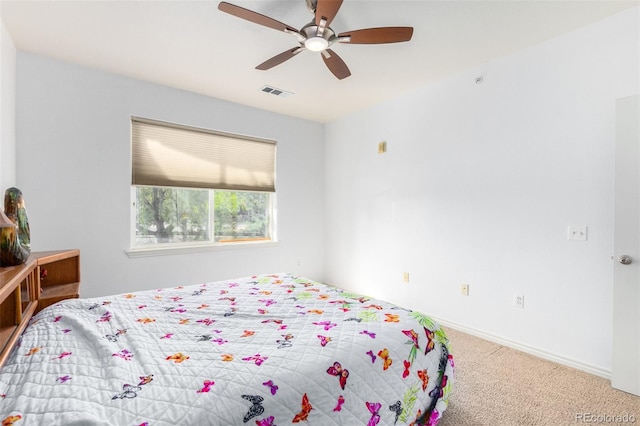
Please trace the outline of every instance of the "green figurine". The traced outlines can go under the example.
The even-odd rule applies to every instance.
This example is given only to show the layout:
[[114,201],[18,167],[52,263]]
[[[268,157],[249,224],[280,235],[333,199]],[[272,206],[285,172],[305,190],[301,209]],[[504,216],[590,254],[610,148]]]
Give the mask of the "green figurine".
[[0,266],[12,266],[22,264],[26,262],[31,252],[30,245],[30,230],[24,201],[22,193],[19,189],[13,187],[6,190],[4,201],[4,213],[18,227],[5,227],[1,228],[0,248]]

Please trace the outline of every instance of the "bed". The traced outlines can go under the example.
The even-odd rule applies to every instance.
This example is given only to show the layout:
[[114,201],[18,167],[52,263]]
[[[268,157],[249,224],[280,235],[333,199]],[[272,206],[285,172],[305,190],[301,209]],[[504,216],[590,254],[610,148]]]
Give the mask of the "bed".
[[67,300],[47,308],[33,317],[0,373],[0,419],[3,425],[248,425],[269,426],[299,423],[314,425],[436,425],[446,409],[453,382],[454,364],[445,331],[426,315],[291,274],[274,274],[94,298]]

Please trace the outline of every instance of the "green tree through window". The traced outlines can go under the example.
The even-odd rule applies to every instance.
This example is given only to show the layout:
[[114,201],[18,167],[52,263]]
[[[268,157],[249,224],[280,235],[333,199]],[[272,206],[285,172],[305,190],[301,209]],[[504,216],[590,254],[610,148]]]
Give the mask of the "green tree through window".
[[138,186],[136,190],[136,224],[135,247],[144,247],[163,244],[216,243],[225,243],[237,241],[271,240],[272,194],[263,192],[229,191],[155,187],[146,187]]

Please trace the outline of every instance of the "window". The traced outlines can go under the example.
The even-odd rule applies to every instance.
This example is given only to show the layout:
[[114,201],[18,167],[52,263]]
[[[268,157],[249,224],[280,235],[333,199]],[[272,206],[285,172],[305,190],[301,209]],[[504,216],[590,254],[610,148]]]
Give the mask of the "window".
[[275,142],[132,117],[132,174],[134,217],[132,248],[137,249],[222,245],[230,243],[274,241],[275,231]]

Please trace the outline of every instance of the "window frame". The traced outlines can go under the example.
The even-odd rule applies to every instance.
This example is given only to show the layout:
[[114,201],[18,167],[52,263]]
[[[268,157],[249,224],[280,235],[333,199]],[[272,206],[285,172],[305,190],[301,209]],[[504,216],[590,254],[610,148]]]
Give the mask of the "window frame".
[[[249,143],[262,143],[273,144],[272,185],[270,190],[254,190],[237,188],[233,189],[224,187],[216,188],[210,186],[193,188],[182,185],[157,187],[168,188],[202,190],[208,190],[210,241],[198,241],[163,243],[157,243],[141,246],[137,244],[137,188],[150,185],[135,184],[133,152],[130,164],[132,180],[130,184],[130,212],[129,249],[124,252],[130,257],[150,256],[172,254],[183,254],[207,251],[213,251],[252,247],[269,247],[277,244],[277,193],[275,187],[276,169],[276,140],[252,137],[202,128],[133,116],[130,117],[131,132],[130,141],[132,150],[141,143],[145,143],[138,134],[134,135],[134,129],[136,125],[147,125],[187,132],[196,132],[195,140],[200,140],[198,134],[208,137],[216,137],[236,139],[239,143],[244,140]],[[234,240],[215,241],[214,197],[215,191],[252,192],[259,192],[268,194],[269,204],[269,226],[268,231],[271,238],[241,238]],[[175,144],[176,139],[164,139],[167,144]],[[177,134],[175,138],[181,138],[185,135]],[[193,152],[186,148],[185,153]],[[135,144],[133,137],[137,137]]]
[[[136,189],[137,185],[131,185],[130,192],[130,238],[129,249],[125,251],[129,258],[163,255],[188,254],[193,253],[223,251],[228,250],[253,248],[272,247],[278,245],[279,241],[277,235],[277,193],[269,193],[271,219],[269,225],[269,229],[271,238],[267,240],[263,239],[216,242],[215,240],[198,242],[170,243],[157,244],[146,246],[137,246],[136,244],[136,202],[137,198]],[[213,195],[215,190],[209,190],[209,201],[210,205],[209,218],[211,225],[213,225]]]

